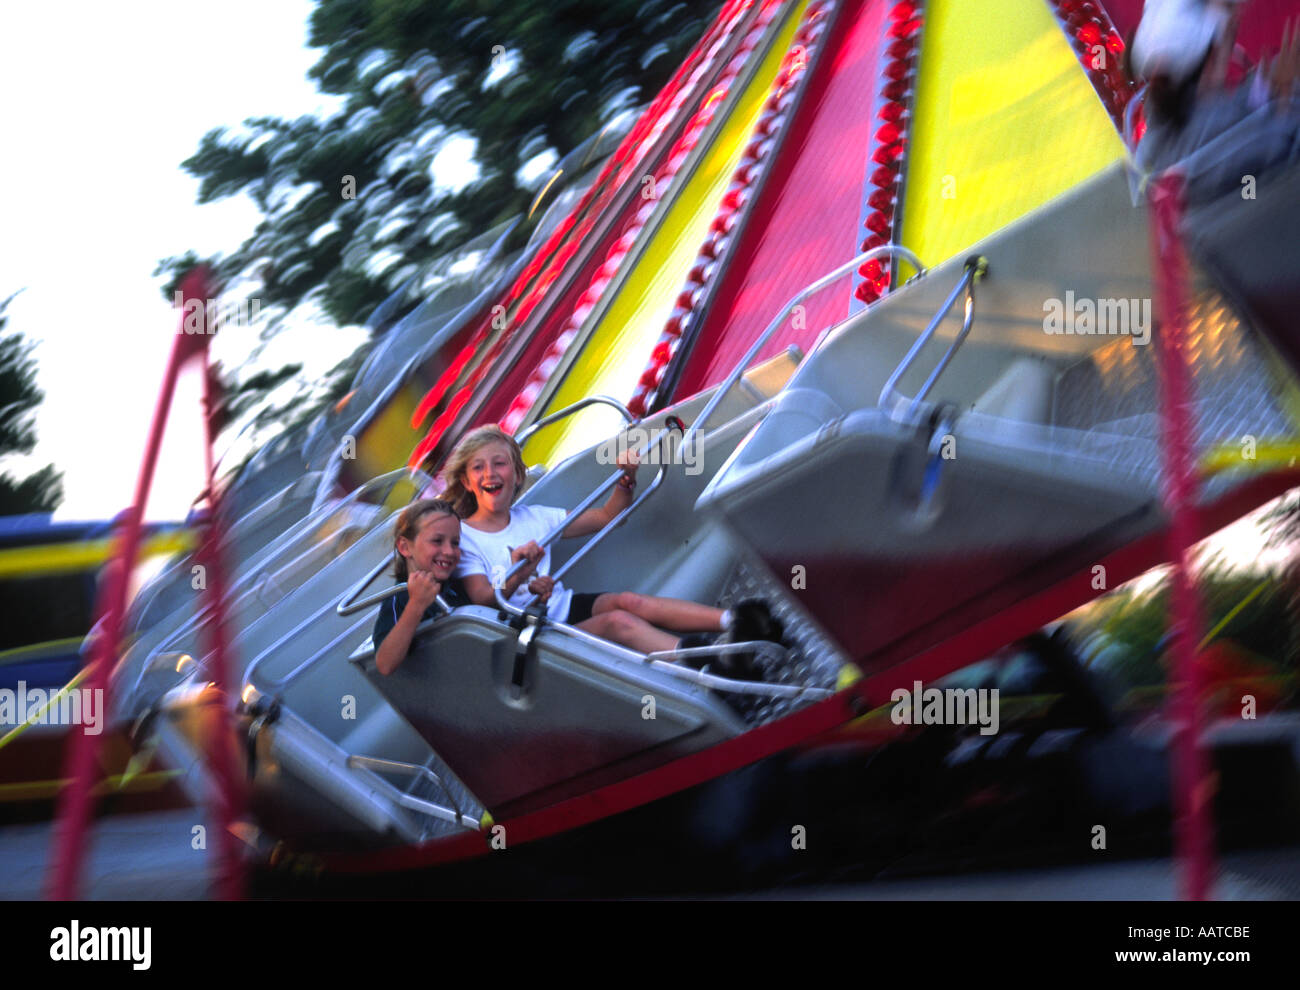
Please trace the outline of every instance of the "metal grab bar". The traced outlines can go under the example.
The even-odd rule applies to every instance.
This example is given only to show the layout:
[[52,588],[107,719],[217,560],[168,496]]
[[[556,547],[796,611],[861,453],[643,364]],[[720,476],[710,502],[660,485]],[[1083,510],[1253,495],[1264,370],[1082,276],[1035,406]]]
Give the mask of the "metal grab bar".
[[[392,562],[391,558],[386,558],[370,570],[362,580],[347,591],[336,607],[336,613],[342,617],[350,616],[399,593],[407,590],[407,584],[404,582],[379,592],[359,602],[354,602],[353,599],[386,570]],[[452,610],[439,593],[434,602],[448,613]]]
[[[608,533],[621,522],[663,483],[667,466],[667,462],[661,462],[655,477],[646,490],[597,532],[551,577],[558,580]],[[560,537],[568,526],[590,507],[602,495],[616,483],[624,472],[620,471],[614,473],[596,488],[552,530],[546,536],[540,544],[545,550]],[[525,610],[511,604],[504,594],[504,584],[530,564],[525,557],[514,564],[502,579],[501,584],[494,588],[497,602],[502,610],[517,616],[523,615]],[[664,437],[662,433],[659,438],[653,439],[637,451],[638,461]],[[539,596],[534,595],[528,605],[536,601]]]
[[348,768],[363,768],[372,771],[394,773],[432,781],[446,797],[451,805],[451,809],[447,809],[405,793],[399,797],[398,803],[413,810],[419,811],[441,820],[475,831],[481,831],[481,821],[464,814],[454,796],[438,775],[426,767],[399,761],[350,753],[347,758]]
[[544,427],[592,405],[601,404],[612,406],[620,413],[628,424],[635,422],[636,418],[626,406],[610,396],[596,395],[587,397],[563,409],[549,415],[530,425],[515,435],[515,441],[521,448],[532,435]]
[[[879,405],[894,415],[900,404],[909,403],[904,418],[909,421],[914,419],[918,408],[969,332],[973,323],[975,309],[974,284],[988,273],[988,261],[982,256],[972,256],[966,260],[963,275],[924,332],[919,336],[885,384],[880,394]],[[910,401],[896,390],[897,383],[909,369],[963,292],[966,296],[963,326],[916,395]]]
[[[388,569],[393,560],[387,556],[369,570],[363,579],[349,589],[335,606],[335,613],[341,617],[347,617],[407,590],[407,583],[398,584],[359,601],[353,600],[371,583]],[[281,690],[294,680],[328,656],[352,634],[351,626],[320,649],[316,651],[286,675],[266,682],[263,686],[266,690]],[[268,648],[249,664],[243,676],[244,683],[250,683],[259,672],[261,667],[273,654]],[[327,615],[320,609],[298,623],[287,635],[276,642],[284,642],[311,623]],[[453,611],[440,593],[434,600],[445,614]]]
[[566,561],[552,576],[557,581],[585,556],[610,531],[617,527],[624,519],[630,515],[661,486],[666,476],[666,464],[662,464],[652,481],[641,494],[619,513]]
[[695,436],[767,342],[780,327],[787,316],[800,302],[836,281],[848,272],[870,260],[886,255],[900,255],[917,269],[918,275],[924,275],[927,269],[912,251],[899,244],[886,244],[866,251],[828,273],[806,287],[790,299],[759,337],[746,352],[709,401],[683,437],[682,448],[689,450]]
[[[647,488],[609,522],[592,536],[552,577],[557,581],[589,552],[611,531],[643,504],[663,484],[669,459],[660,458],[660,467],[654,479]],[[620,471],[605,481],[560,523],[558,528],[547,534],[541,545],[548,548],[569,524],[588,507],[622,475]],[[510,604],[504,598],[501,588],[497,588],[497,601],[503,610],[518,616],[524,614],[524,610]],[[670,431],[666,428],[637,452],[638,459],[666,438]],[[522,569],[528,561],[520,560],[508,571],[502,582],[507,581]],[[774,404],[774,399],[768,399],[750,411],[763,411],[764,415]],[[566,626],[571,632],[579,631]],[[529,604],[537,600],[535,595]]]
[[[786,316],[803,300],[824,288],[865,262],[886,255],[899,255],[915,267],[920,276],[928,270],[914,253],[902,245],[885,244],[864,252],[813,282],[791,298],[740,360],[684,434],[679,449],[688,451],[698,433],[761,349],[781,325]],[[653,483],[624,510],[593,536],[553,577],[558,580],[611,530],[641,504],[662,482],[666,465],[661,459],[661,467]],[[581,502],[541,543],[542,548],[549,547],[575,519],[589,508],[595,500],[614,484],[622,472],[612,475]],[[590,397],[534,425],[539,427],[592,403],[603,401],[606,397]],[[505,597],[502,587],[496,587],[497,604],[505,611],[517,616],[525,614],[523,610],[511,605]],[[529,562],[520,559],[505,575],[502,585],[520,572]],[[663,433],[638,451],[638,460],[664,437]],[[522,436],[526,438],[530,433],[526,431]]]
[[[363,497],[388,488],[380,500],[380,507],[398,484],[408,481],[419,490],[431,483],[432,479],[420,469],[402,468],[372,478],[355,489],[337,502],[318,506],[274,540],[262,554],[268,559],[273,559],[280,549],[291,544],[334,514],[367,500]],[[182,637],[202,627],[205,616],[203,612],[196,612],[165,636],[150,652],[143,662],[131,688],[132,695],[139,688],[154,656],[161,653],[170,652]],[[249,573],[233,584],[229,592],[236,597],[259,590],[257,584],[251,589],[247,586],[257,580],[259,574]],[[401,586],[375,598],[375,603],[406,587]],[[205,669],[208,653],[204,652],[195,662]],[[270,569],[261,572],[269,576],[273,573]],[[368,532],[377,521],[365,527]],[[372,575],[365,583],[374,579]]]

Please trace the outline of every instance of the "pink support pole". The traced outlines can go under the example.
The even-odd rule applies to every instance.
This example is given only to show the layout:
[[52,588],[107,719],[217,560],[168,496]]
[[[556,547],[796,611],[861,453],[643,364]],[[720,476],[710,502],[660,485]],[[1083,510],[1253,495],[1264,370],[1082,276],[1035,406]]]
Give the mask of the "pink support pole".
[[[105,712],[110,708],[111,668],[116,664],[126,612],[130,578],[138,555],[143,513],[148,499],[180,368],[196,356],[205,360],[205,401],[211,402],[211,384],[206,373],[207,333],[186,333],[184,307],[157,401],[131,506],[122,513],[114,556],[104,572],[97,609],[100,633],[91,643],[89,688],[100,692]],[[218,886],[220,897],[238,896],[241,888],[237,841],[229,828],[242,806],[242,783],[234,773],[228,748],[230,711],[226,704],[225,582],[216,551],[220,541],[216,513],[211,512],[200,554],[212,576],[207,583],[212,620],[208,625],[213,657],[213,678],[223,711],[210,742],[210,760],[219,791],[215,807],[221,834],[221,867]],[[49,899],[75,900],[79,893],[80,872],[89,844],[89,820],[93,811],[99,735],[72,734],[65,775],[69,782],[60,796]],[[180,286],[186,306],[194,300],[201,309],[213,294],[206,268],[190,271]],[[212,492],[212,459],[213,423],[207,418],[209,488]]]
[[1204,683],[1196,652],[1203,626],[1199,599],[1191,577],[1189,556],[1196,532],[1195,518],[1198,484],[1194,456],[1195,422],[1194,397],[1185,350],[1186,264],[1178,231],[1182,210],[1182,177],[1168,173],[1157,180],[1150,193],[1152,262],[1161,325],[1156,337],[1161,386],[1162,433],[1164,441],[1163,486],[1165,506],[1171,520],[1171,558],[1174,564],[1171,610],[1174,691],[1171,714],[1176,728],[1173,743],[1176,854],[1180,864],[1180,894],[1188,900],[1207,900],[1213,867],[1213,787],[1201,738]]

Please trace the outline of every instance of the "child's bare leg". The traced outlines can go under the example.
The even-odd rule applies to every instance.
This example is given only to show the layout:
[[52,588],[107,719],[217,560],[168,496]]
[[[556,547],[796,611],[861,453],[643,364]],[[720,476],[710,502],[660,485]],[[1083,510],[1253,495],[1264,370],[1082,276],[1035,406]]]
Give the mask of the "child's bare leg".
[[622,610],[607,610],[580,623],[576,627],[592,634],[643,653],[650,653],[675,649],[679,643],[677,638],[656,628],[638,616]]
[[642,619],[650,625],[679,632],[722,632],[722,610],[690,601],[649,596],[630,592],[600,594],[592,605],[593,617],[616,610],[629,613]]

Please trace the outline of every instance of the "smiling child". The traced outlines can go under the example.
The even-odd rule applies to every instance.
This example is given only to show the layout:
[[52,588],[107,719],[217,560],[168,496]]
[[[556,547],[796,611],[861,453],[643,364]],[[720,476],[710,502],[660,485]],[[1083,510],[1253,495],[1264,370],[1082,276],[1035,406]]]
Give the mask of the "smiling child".
[[470,603],[464,587],[453,575],[461,559],[461,524],[450,502],[436,499],[423,499],[413,503],[402,512],[395,527],[394,572],[399,583],[405,581],[407,589],[381,603],[372,638],[376,649],[375,664],[380,673],[389,674],[404,661],[418,625],[441,614],[435,600],[440,593],[451,609]]

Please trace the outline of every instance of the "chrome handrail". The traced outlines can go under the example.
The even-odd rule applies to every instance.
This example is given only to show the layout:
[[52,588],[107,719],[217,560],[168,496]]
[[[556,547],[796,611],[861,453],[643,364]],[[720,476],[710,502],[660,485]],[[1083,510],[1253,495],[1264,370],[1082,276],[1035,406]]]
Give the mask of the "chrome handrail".
[[592,405],[599,404],[609,405],[617,410],[628,424],[635,422],[636,418],[626,406],[615,399],[605,395],[596,395],[587,397],[539,420],[515,434],[515,440],[521,449],[531,436],[544,427]]
[[[668,460],[660,457],[660,468],[650,485],[612,520],[593,535],[552,577],[558,580],[658,489],[665,479]],[[622,471],[612,475],[596,489],[553,530],[540,543],[543,548],[550,546],[577,517],[583,512],[621,476]],[[524,610],[510,604],[504,598],[501,588],[496,588],[497,602],[502,610],[517,616],[524,615]],[[665,428],[637,452],[638,459],[656,445],[662,442],[670,430]],[[502,580],[507,581],[523,568],[527,561],[521,560],[510,569]],[[774,399],[769,399],[750,410],[770,410],[774,403]]]
[[[343,617],[352,615],[399,593],[407,590],[407,584],[404,582],[379,592],[359,602],[354,602],[353,599],[386,570],[392,562],[391,558],[385,558],[372,568],[362,580],[347,591],[336,606],[336,614]],[[440,594],[434,600],[448,614],[452,610]]]
[[[557,580],[565,573],[609,532],[620,523],[654,491],[661,485],[665,475],[667,463],[661,463],[654,479],[647,489],[592,536],[552,577]],[[620,471],[613,474],[598,486],[541,541],[540,546],[545,550],[560,537],[569,525],[594,504],[596,500],[615,484],[624,473]],[[504,594],[504,584],[525,568],[530,562],[525,558],[516,562],[494,588],[497,603],[503,611],[521,617],[526,611],[511,604]],[[638,460],[662,439],[663,433],[659,439],[653,439],[637,451]],[[529,602],[529,607],[538,599],[535,594]]]
[[[972,256],[966,260],[962,276],[924,332],[918,337],[884,385],[879,398],[879,406],[894,416],[908,421],[913,420],[923,400],[970,331],[975,313],[974,284],[988,273],[988,261],[982,256]],[[963,292],[966,296],[963,326],[916,395],[909,400],[896,390],[897,383],[909,369]],[[907,402],[907,412],[901,418],[895,415],[897,408]]]
[[393,760],[350,753],[347,758],[348,768],[361,768],[377,772],[399,773],[411,777],[431,780],[446,796],[451,805],[451,809],[447,809],[405,793],[398,798],[398,803],[444,821],[475,831],[481,831],[481,821],[464,814],[451,791],[436,773],[424,766]]
[[850,271],[868,261],[884,255],[900,255],[917,269],[918,275],[924,275],[927,269],[912,251],[899,244],[886,244],[870,249],[833,270],[807,286],[789,300],[760,336],[745,353],[686,432],[682,441],[682,448],[689,450],[697,432],[701,429],[726,395],[753,361],[757,354],[778,329],[789,314],[800,302],[834,282]]
[[[417,486],[423,479],[423,488],[433,480],[419,468],[408,468],[399,469],[373,477],[336,502],[315,507],[302,519],[294,523],[291,528],[272,541],[271,547],[281,547],[289,544],[333,514],[363,501],[363,497],[388,486],[389,490],[384,499],[391,493],[391,489],[407,479]],[[201,628],[206,616],[198,610],[170,632],[153,648],[143,662],[131,689],[132,694],[138,688],[153,656],[170,651],[183,636]],[[247,585],[271,571],[260,571],[247,574],[233,585],[229,592],[241,595],[248,591]],[[209,651],[201,653],[195,662],[205,668]],[[406,587],[402,585],[373,600],[378,601]],[[275,554],[267,553],[268,558]]]
[[599,530],[551,576],[557,581],[585,556],[609,532],[618,526],[624,519],[630,515],[661,486],[666,476],[666,464],[662,464],[654,478],[644,491],[615,516],[612,520]]

